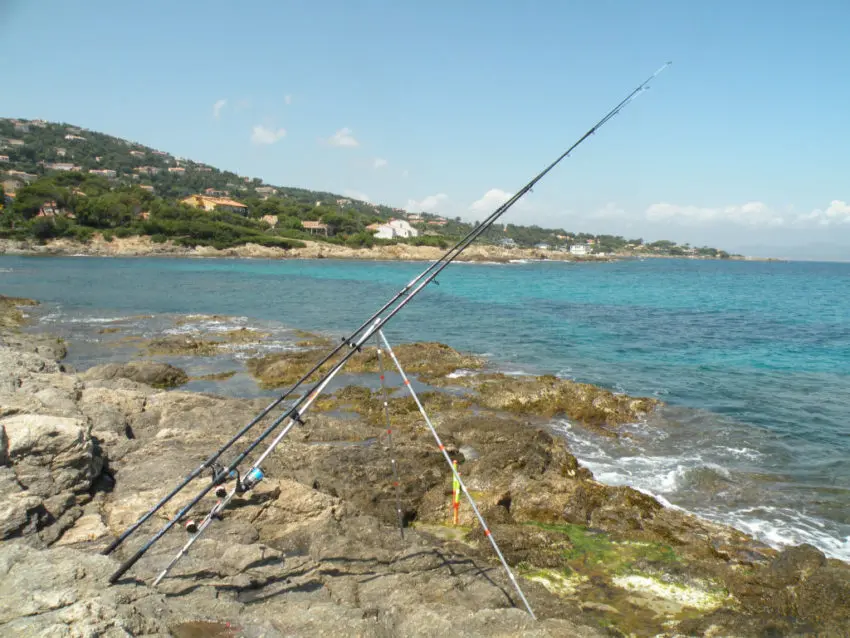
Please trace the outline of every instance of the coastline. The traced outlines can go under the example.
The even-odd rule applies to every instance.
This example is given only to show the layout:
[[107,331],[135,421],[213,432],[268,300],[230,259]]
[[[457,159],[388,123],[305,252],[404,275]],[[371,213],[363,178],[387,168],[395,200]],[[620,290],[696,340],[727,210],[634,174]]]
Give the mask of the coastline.
[[[632,489],[602,486],[575,460],[561,440],[547,433],[536,417],[557,410],[558,391],[495,375],[482,386],[467,380],[478,395],[475,411],[490,418],[470,418],[468,402],[432,395],[438,430],[462,460],[467,479],[536,609],[544,609],[548,635],[563,635],[568,618],[579,618],[587,627],[569,627],[570,635],[595,635],[590,627],[607,625],[639,635],[659,635],[673,622],[677,630],[699,632],[716,625],[746,635],[774,621],[770,615],[794,616],[814,627],[845,631],[850,621],[846,608],[834,599],[850,591],[849,566],[804,546],[775,551],[732,529],[668,508]],[[163,391],[127,378],[127,373],[62,370],[63,345],[46,335],[22,336],[9,322],[1,334],[6,352],[28,368],[14,371],[23,382],[5,400],[0,425],[31,415],[50,417],[82,410],[80,429],[103,450],[98,462],[91,447],[92,474],[107,467],[115,482],[109,492],[91,491],[49,524],[31,531],[45,542],[39,552],[52,555],[54,544],[79,553],[72,560],[80,561],[140,512],[164,485],[148,484],[139,503],[139,472],[152,455],[167,473],[159,483],[171,483],[192,465],[177,448],[188,446],[194,456],[227,435],[265,403],[175,390]],[[385,475],[386,452],[367,442],[382,428],[372,395],[351,391],[329,398],[288,452],[296,458],[275,460],[272,506],[249,502],[222,522],[222,528],[251,521],[261,538],[245,543],[240,551],[251,553],[286,529],[300,539],[308,527],[315,534],[333,537],[350,517],[370,517],[374,537],[404,553],[392,534],[391,488]],[[433,461],[427,436],[399,440],[400,457],[408,472],[437,472],[422,489],[409,486],[404,494],[417,501],[410,533],[418,544],[491,563],[491,557],[478,538],[467,510],[460,537],[445,525],[445,471]],[[213,549],[192,561],[179,578],[211,583],[203,574],[215,552],[228,549],[216,540]],[[239,564],[215,575],[212,588],[224,592],[256,569]],[[417,371],[436,387],[452,376],[456,353],[439,350],[448,365]],[[169,597],[169,606],[179,610],[185,598],[198,608],[194,615],[212,616],[209,602],[178,587]],[[293,355],[284,354],[265,361],[267,371],[289,374]],[[217,417],[191,435],[184,428],[187,415],[193,421],[206,412]],[[611,411],[602,423],[581,412],[573,417],[617,432]],[[406,431],[416,423],[394,399],[394,412]],[[357,535],[350,528],[339,536],[349,553]],[[285,510],[291,499],[311,503],[312,510]],[[346,512],[328,529],[328,508]],[[325,580],[324,587],[339,590],[332,582],[352,576],[348,572]],[[479,459],[464,459],[463,446],[474,447]],[[507,435],[515,442],[507,451],[500,442]],[[792,590],[792,598],[775,597],[775,591]],[[409,603],[402,611],[415,617],[417,607]],[[120,433],[129,425],[135,434],[131,440]],[[285,532],[277,541],[284,546],[291,540]],[[318,358],[309,347],[305,361]],[[19,452],[11,467],[25,462]],[[821,591],[827,581],[835,591]],[[463,366],[476,365],[467,355]]]
[[[114,238],[108,242],[99,233],[87,244],[65,239],[55,239],[43,244],[26,241],[0,239],[0,255],[135,257],[240,258],[281,259],[330,259],[376,261],[432,261],[440,258],[446,251],[437,247],[399,244],[366,248],[356,248],[306,240],[303,248],[283,249],[248,243],[237,247],[222,249],[200,246],[193,248],[178,245],[171,241],[156,244],[147,237]],[[509,263],[515,261],[534,261],[541,260],[580,263],[600,263],[638,259],[663,259],[678,258],[708,260],[717,258],[642,254],[593,256],[577,257],[565,252],[532,248],[507,248],[473,243],[457,257],[456,262],[487,263]],[[730,257],[730,261],[783,261],[771,258]]]

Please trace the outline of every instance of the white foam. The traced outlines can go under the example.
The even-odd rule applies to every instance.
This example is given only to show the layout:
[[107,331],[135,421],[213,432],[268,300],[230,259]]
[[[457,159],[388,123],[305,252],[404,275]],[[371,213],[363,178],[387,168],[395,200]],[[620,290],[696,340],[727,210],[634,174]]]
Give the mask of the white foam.
[[473,376],[477,374],[475,371],[466,369],[458,369],[446,375],[446,378],[450,378],[450,379],[466,377]]
[[576,458],[593,473],[597,480],[607,485],[627,485],[658,500],[662,505],[683,511],[689,511],[708,520],[732,526],[777,549],[808,542],[831,557],[850,562],[850,535],[844,538],[835,524],[792,509],[773,505],[755,505],[728,510],[713,506],[682,508],[672,502],[680,491],[690,489],[687,482],[688,476],[700,469],[707,469],[727,480],[734,480],[729,468],[706,457],[723,455],[750,460],[764,455],[749,447],[713,446],[694,452],[677,455],[649,454],[634,437],[625,444],[634,447],[640,455],[617,457],[608,452],[604,446],[612,444],[576,428],[566,421],[559,421],[554,425],[564,433]]

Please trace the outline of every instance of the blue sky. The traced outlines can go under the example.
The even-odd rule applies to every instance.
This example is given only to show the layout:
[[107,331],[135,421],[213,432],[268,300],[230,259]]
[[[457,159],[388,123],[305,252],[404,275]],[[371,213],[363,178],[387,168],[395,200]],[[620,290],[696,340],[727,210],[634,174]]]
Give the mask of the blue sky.
[[126,138],[274,183],[366,196],[372,201],[475,219],[490,213],[503,194],[515,191],[666,60],[674,61],[650,89],[583,146],[508,215],[507,221],[717,245],[750,253],[850,259],[850,55],[846,48],[850,9],[847,0],[804,2],[627,2],[389,1],[199,1],[127,3],[111,1],[0,0],[1,60],[5,73],[0,115],[65,121]]

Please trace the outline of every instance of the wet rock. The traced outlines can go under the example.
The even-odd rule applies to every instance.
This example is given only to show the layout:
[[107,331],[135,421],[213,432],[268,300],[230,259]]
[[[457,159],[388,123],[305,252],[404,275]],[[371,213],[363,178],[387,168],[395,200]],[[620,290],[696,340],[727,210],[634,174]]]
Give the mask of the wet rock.
[[18,327],[25,322],[25,318],[19,306],[34,306],[39,304],[36,300],[0,295],[0,329],[13,329]]
[[220,344],[214,341],[199,339],[193,336],[187,335],[169,335],[153,339],[146,344],[146,349],[150,354],[169,355],[202,356],[209,356],[219,353]]
[[501,374],[489,374],[462,378],[477,391],[481,402],[488,407],[505,411],[549,417],[561,414],[590,427],[602,434],[616,437],[617,431],[613,426],[634,422],[642,419],[661,403],[655,399],[642,397],[638,398],[613,393],[605,389],[588,384],[579,383],[551,376],[529,377],[513,377]]
[[149,354],[193,356],[211,356],[219,353],[229,344],[246,344],[259,342],[264,338],[269,337],[267,333],[244,327],[226,331],[211,333],[202,338],[187,334],[167,335],[150,340],[143,346]]
[[124,378],[158,388],[173,388],[188,382],[188,377],[184,371],[167,363],[144,361],[135,361],[121,364],[117,363],[104,364],[92,367],[82,375],[84,379],[91,379],[89,380]]

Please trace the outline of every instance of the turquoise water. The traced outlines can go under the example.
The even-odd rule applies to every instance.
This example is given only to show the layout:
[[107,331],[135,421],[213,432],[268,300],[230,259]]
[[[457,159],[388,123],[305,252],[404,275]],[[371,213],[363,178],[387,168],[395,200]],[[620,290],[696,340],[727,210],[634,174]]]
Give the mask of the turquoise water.
[[[452,265],[386,328],[387,337],[394,341],[438,340],[463,350],[486,353],[505,371],[549,372],[633,394],[658,396],[671,406],[647,424],[636,425],[634,439],[623,442],[600,441],[565,423],[561,425],[575,452],[602,481],[630,484],[701,515],[735,524],[772,544],[809,541],[831,555],[850,560],[850,301],[845,293],[850,283],[850,264],[649,260],[602,264],[553,263]],[[0,293],[39,298],[54,319],[114,318],[145,313],[217,313],[341,335],[355,327],[425,266],[421,263],[380,262],[0,257]]]

